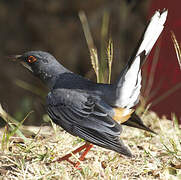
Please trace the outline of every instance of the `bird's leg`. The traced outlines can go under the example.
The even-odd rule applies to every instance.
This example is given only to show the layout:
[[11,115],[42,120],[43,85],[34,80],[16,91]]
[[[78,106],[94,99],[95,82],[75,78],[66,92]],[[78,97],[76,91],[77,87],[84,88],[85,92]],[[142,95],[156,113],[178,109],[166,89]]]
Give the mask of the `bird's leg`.
[[84,148],[85,150],[81,156],[80,156],[79,160],[82,161],[83,161],[86,155],[93,146],[93,145],[87,142],[86,143],[72,152],[56,160],[57,162],[61,162],[65,160],[72,164],[74,167],[79,168],[77,167],[81,164],[80,163],[79,161],[75,163],[76,162],[74,162],[69,159],[72,155],[73,154],[75,154],[82,151]]
[[90,150],[93,146],[93,144],[88,143],[84,144],[86,145],[85,148],[86,148],[84,152],[82,154],[79,159],[79,160],[81,160],[76,162],[78,163],[75,164],[75,168],[79,168],[78,167],[80,164],[80,162],[81,161],[83,161],[85,157]]

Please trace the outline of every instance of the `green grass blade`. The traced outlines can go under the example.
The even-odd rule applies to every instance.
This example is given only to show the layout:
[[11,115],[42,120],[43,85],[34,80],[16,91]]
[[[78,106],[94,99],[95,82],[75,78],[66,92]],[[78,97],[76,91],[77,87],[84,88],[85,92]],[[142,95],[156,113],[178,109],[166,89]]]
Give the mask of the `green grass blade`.
[[[19,126],[17,125],[20,123],[17,121],[6,112],[4,110],[1,105],[0,103],[0,117],[14,130],[16,127],[15,125]],[[21,137],[26,143],[27,139],[19,129],[17,129],[16,132],[16,134],[20,137]],[[13,124],[14,124],[15,124],[14,126]]]

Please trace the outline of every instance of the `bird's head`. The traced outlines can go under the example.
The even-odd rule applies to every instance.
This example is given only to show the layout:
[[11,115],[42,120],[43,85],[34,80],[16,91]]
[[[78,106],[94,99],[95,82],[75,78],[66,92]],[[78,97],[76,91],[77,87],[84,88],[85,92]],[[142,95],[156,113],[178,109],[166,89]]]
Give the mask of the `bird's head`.
[[19,62],[36,76],[43,80],[44,81],[48,81],[59,74],[65,72],[66,70],[52,55],[46,52],[40,51],[31,51],[27,52],[22,55],[14,55],[9,57],[14,60]]
[[53,66],[52,65],[56,62],[57,62],[55,58],[50,54],[46,52],[40,51],[30,51],[28,52],[27,52],[22,55],[16,55],[10,56],[12,59],[19,62],[25,67],[36,75],[36,74],[41,72],[46,71],[47,67]]

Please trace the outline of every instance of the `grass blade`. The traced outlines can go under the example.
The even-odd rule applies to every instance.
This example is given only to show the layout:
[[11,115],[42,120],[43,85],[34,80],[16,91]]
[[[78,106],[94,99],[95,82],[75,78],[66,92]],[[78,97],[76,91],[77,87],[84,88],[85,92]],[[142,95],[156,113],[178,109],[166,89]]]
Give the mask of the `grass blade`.
[[181,68],[181,49],[179,45],[175,35],[173,31],[171,31],[171,36],[174,46],[177,57],[177,59],[179,64],[180,70]]
[[[14,130],[20,123],[17,121],[12,117],[5,111],[4,110],[1,105],[0,103],[0,117]],[[27,142],[27,139],[19,129],[20,128],[16,129],[16,134],[20,137],[26,142]],[[26,116],[24,120],[25,120],[27,116]],[[14,124],[16,125],[13,125]]]
[[33,85],[21,80],[16,79],[15,82],[16,85],[22,88],[31,92],[36,95],[38,95],[38,96],[43,98],[46,97],[46,93],[47,95],[46,91],[41,90],[41,89],[34,86]]
[[96,74],[97,80],[97,82],[100,82],[99,71],[99,63],[98,58],[97,49],[94,44],[92,36],[90,30],[88,23],[88,21],[86,16],[84,12],[82,11],[79,12],[79,17],[83,28],[84,34],[86,39],[90,54],[91,59],[91,63]]
[[107,62],[107,58],[108,58],[106,50],[107,50],[106,44],[108,35],[109,23],[109,18],[110,16],[109,11],[104,11],[103,19],[102,19],[101,36],[101,46],[100,63],[100,67],[99,74],[101,83],[107,83],[108,81],[108,75]]
[[112,68],[113,54],[113,45],[112,38],[109,38],[107,50],[108,64],[108,81],[109,85],[111,81],[111,72]]

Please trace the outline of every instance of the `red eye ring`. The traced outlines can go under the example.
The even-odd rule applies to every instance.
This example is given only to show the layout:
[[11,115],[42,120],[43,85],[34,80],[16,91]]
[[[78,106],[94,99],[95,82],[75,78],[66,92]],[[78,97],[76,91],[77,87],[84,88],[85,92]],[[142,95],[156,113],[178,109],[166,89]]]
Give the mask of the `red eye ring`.
[[29,56],[27,60],[29,63],[33,63],[37,61],[37,58],[33,56]]

